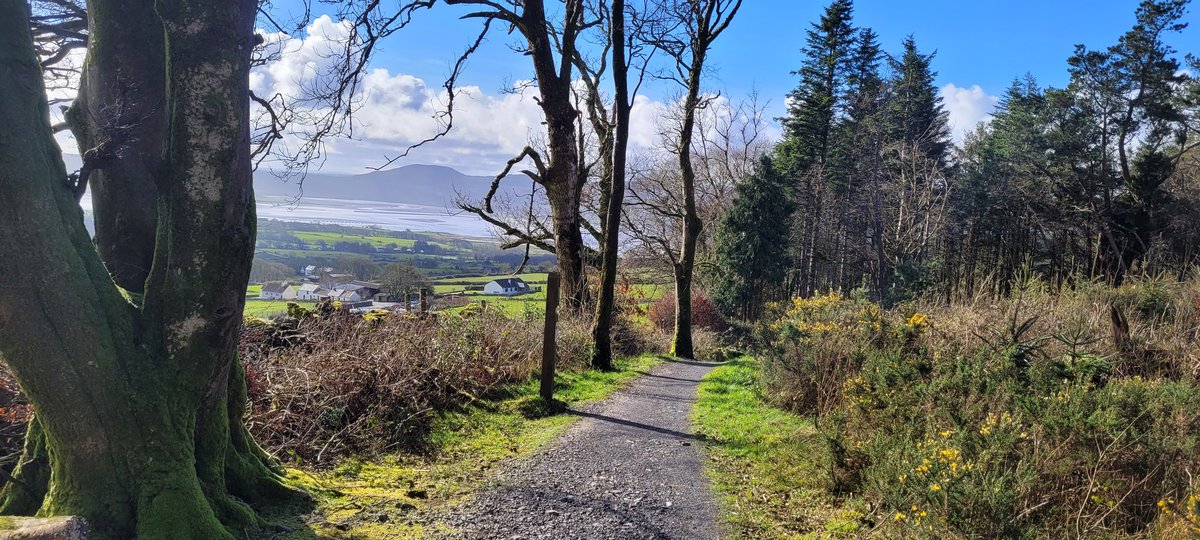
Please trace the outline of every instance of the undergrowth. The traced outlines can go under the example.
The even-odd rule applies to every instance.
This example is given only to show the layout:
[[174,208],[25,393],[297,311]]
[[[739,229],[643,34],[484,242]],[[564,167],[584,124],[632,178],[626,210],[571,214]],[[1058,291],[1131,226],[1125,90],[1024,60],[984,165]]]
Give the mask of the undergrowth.
[[[913,302],[888,311],[861,297],[825,294],[774,307],[771,319],[760,328],[763,398],[812,422],[815,430],[784,435],[819,458],[790,474],[813,477],[837,506],[864,509],[855,534],[880,537],[957,538],[1188,538],[1200,533],[1196,472],[1200,469],[1200,362],[1197,355],[1200,327],[1200,282],[1133,278],[1118,289],[1086,282],[1058,292],[1033,279],[1016,285],[1011,295],[968,299],[951,305],[933,301]],[[776,527],[816,535],[823,525],[775,520]],[[751,444],[759,453],[775,446],[761,441]],[[785,478],[767,478],[764,482],[787,486]]]
[[[319,471],[289,470],[291,481],[316,495],[318,510],[302,521],[287,512],[275,517],[294,529],[280,538],[299,540],[313,538],[420,538],[424,534],[448,530],[434,519],[437,509],[448,508],[469,500],[498,465],[542,447],[564,431],[576,416],[549,413],[537,394],[538,382],[532,378],[497,389],[492,398],[476,400],[466,406],[434,416],[428,423],[427,442],[422,452],[396,452],[375,459],[345,458],[332,468]],[[569,406],[604,398],[659,362],[658,357],[642,356],[617,361],[615,372],[577,371],[561,372],[556,381],[556,399]]]

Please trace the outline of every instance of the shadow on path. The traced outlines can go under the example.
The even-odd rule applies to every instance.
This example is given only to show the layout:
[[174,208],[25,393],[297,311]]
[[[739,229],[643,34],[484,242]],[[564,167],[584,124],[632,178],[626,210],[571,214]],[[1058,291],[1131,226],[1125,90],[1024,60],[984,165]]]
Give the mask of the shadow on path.
[[682,439],[696,440],[698,441],[702,439],[693,434],[670,429],[663,428],[647,424],[613,417],[601,414],[575,410],[570,410],[566,413],[603,422],[607,422],[637,429],[649,431]]

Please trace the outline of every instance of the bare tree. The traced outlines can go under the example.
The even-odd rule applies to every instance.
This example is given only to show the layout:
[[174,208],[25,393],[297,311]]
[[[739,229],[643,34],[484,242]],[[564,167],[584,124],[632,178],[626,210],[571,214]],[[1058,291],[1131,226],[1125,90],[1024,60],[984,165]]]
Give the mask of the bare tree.
[[543,249],[551,248],[556,254],[562,279],[562,294],[569,310],[580,311],[586,306],[588,295],[585,266],[588,249],[582,238],[581,198],[587,175],[582,159],[584,139],[576,123],[580,116],[573,87],[578,42],[583,32],[600,23],[587,17],[583,0],[565,0],[561,24],[550,23],[542,0],[509,0],[503,3],[489,0],[446,0],[447,4],[479,7],[480,11],[469,13],[465,17],[482,19],[486,26],[495,23],[504,24],[521,35],[525,42],[521,52],[532,60],[539,95],[538,104],[544,115],[547,138],[546,148],[542,150],[529,146],[511,160],[493,182],[481,206],[465,202],[460,206],[519,238],[520,229],[494,218],[493,200],[502,182],[517,164],[530,162],[534,167],[520,171],[544,190],[550,209],[552,238],[527,238],[523,239]]
[[709,51],[716,39],[726,30],[741,7],[741,0],[671,0],[670,11],[680,23],[678,31],[659,36],[656,45],[674,60],[674,68],[670,78],[683,88],[684,94],[680,104],[678,129],[673,135],[674,151],[677,157],[680,190],[681,212],[675,212],[682,221],[679,251],[672,261],[677,307],[672,351],[677,357],[694,358],[691,321],[691,302],[698,240],[703,227],[697,204],[696,173],[692,153],[698,112],[710,103],[712,98],[702,95],[703,74]]
[[[634,99],[646,75],[655,48],[648,46],[644,37],[661,32],[659,14],[646,1],[638,8],[628,7],[624,0],[613,0],[609,18],[611,27],[607,44],[611,49],[614,92],[611,121],[605,113],[598,88],[602,70],[598,70],[588,77],[589,99],[592,122],[602,142],[600,147],[603,164],[601,176],[599,214],[602,221],[601,239],[601,270],[593,329],[594,348],[591,366],[606,370],[612,368],[611,336],[615,305],[615,291],[620,243],[620,224],[623,213],[626,188],[630,115]],[[640,64],[633,69],[637,78],[630,89],[631,65],[634,61]],[[632,27],[627,29],[627,18],[632,19]]]

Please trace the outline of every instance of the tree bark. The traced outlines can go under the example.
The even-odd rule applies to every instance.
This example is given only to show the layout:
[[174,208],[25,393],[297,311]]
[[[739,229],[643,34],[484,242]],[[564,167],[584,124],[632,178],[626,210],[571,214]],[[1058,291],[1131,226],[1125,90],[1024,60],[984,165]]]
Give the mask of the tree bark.
[[698,213],[695,190],[696,176],[691,157],[691,145],[695,127],[696,112],[699,107],[701,78],[708,45],[707,34],[702,25],[697,41],[704,46],[695,46],[689,74],[687,93],[683,105],[683,115],[679,138],[678,159],[681,181],[681,194],[684,201],[680,255],[674,270],[675,279],[676,311],[672,354],[682,358],[691,359],[695,357],[692,332],[692,287],[697,245],[702,226]]
[[[42,441],[28,444],[21,463],[36,463],[44,449],[49,472],[44,498],[17,499],[36,490],[7,489],[4,511],[85,516],[99,538],[235,538],[264,524],[244,501],[258,502],[262,496],[287,493],[265,456],[246,435],[241,420],[245,399],[244,382],[234,353],[254,242],[254,220],[249,157],[248,73],[256,4],[249,0],[214,5],[180,0],[157,1],[158,27],[169,54],[162,66],[169,91],[162,95],[167,126],[163,156],[141,155],[142,162],[156,164],[156,239],[143,302],[131,303],[118,287],[88,236],[49,123],[48,109],[22,0],[0,0],[0,126],[0,198],[11,204],[0,216],[0,270],[10,282],[0,290],[0,351],[34,407]],[[98,23],[90,40],[103,41],[106,26]],[[101,71],[106,63],[95,59],[88,66]]]
[[580,173],[576,120],[579,114],[573,103],[572,88],[572,65],[582,5],[578,0],[570,0],[566,3],[559,55],[560,61],[555,60],[556,47],[548,34],[549,27],[543,0],[526,0],[521,15],[522,27],[529,46],[528,55],[532,57],[548,134],[549,158],[542,180],[551,208],[556,254],[562,281],[562,296],[569,311],[579,313],[588,302],[588,292],[584,260],[585,247],[582,238],[580,208],[583,183]]
[[630,105],[629,101],[628,70],[625,53],[625,17],[624,0],[611,0],[611,38],[612,46],[615,122],[613,129],[612,151],[609,166],[608,194],[603,205],[604,229],[601,275],[593,329],[594,352],[591,363],[594,369],[612,370],[612,322],[615,315],[615,291],[620,234],[619,230],[626,186],[626,162],[629,133]]
[[154,0],[89,0],[87,8],[90,38],[78,94],[66,117],[86,161],[95,219],[95,243],[115,282],[128,291],[141,294],[153,259],[157,221],[155,178],[166,137],[166,114],[164,103],[166,93],[165,50],[161,22],[154,11]]

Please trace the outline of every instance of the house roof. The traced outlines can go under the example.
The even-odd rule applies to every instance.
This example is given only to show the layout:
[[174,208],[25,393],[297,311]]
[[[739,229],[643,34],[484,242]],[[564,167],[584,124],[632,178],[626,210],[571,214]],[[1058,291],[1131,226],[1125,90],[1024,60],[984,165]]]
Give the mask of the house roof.
[[281,294],[288,290],[289,285],[286,283],[265,283],[262,287],[262,293],[276,293]]
[[309,284],[305,284],[300,286],[299,290],[303,292],[314,292],[323,288],[317,284]]
[[519,289],[528,288],[528,285],[520,278],[503,278],[501,279],[493,280],[492,283],[498,284],[501,288],[506,289],[514,288]]

